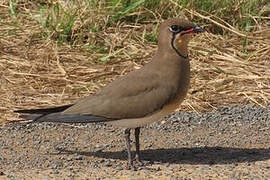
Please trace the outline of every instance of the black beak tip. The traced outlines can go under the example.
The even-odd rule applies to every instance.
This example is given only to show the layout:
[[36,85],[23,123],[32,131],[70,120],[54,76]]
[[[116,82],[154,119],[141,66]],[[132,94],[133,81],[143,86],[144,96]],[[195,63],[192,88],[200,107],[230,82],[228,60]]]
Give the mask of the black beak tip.
[[205,31],[202,27],[198,26],[195,26],[193,31],[196,33],[200,33]]

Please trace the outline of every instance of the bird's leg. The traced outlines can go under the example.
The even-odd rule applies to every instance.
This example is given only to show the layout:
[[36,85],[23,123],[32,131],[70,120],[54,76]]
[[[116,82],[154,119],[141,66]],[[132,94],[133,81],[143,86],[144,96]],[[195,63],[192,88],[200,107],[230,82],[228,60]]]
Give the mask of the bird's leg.
[[143,165],[141,161],[140,154],[140,148],[139,139],[140,131],[140,127],[136,127],[138,128],[135,128],[135,141],[136,151],[134,160],[136,161],[141,165]]
[[128,169],[133,168],[134,168],[132,159],[131,158],[131,147],[130,142],[131,144],[130,135],[130,129],[126,129],[125,132],[126,145],[128,156]]

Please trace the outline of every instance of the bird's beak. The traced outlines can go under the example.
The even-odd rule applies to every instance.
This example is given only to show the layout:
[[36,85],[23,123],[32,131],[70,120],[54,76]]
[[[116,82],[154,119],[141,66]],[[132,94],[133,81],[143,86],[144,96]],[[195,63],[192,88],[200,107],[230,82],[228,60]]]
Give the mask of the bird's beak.
[[193,28],[193,32],[196,33],[200,33],[205,31],[202,27],[198,26],[196,26]]
[[181,35],[192,33],[200,33],[205,31],[202,27],[198,26],[195,26],[183,32]]

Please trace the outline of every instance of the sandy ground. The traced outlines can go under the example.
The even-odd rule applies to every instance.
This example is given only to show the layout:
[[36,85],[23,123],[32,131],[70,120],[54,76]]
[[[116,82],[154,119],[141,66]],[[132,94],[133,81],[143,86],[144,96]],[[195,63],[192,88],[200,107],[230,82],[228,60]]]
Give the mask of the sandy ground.
[[123,130],[102,124],[59,124],[43,123],[39,124],[19,123],[7,124],[0,128],[0,179],[79,179],[83,180],[90,179],[270,179],[270,105],[264,108],[248,105],[247,106],[229,107],[199,115],[191,112],[175,113],[164,121],[152,124],[141,130],[141,142],[142,156],[147,165],[135,171],[126,169],[126,163],[127,155],[125,149]]

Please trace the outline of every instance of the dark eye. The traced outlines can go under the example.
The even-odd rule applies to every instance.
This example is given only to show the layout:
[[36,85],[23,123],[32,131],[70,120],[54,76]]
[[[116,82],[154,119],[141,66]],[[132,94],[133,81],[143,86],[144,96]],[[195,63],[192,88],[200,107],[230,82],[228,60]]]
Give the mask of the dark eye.
[[169,27],[169,30],[172,32],[177,33],[181,31],[181,27],[178,25],[173,25]]

